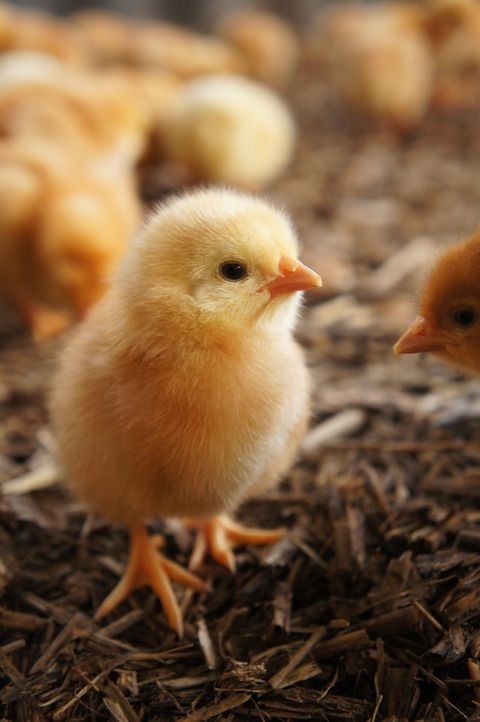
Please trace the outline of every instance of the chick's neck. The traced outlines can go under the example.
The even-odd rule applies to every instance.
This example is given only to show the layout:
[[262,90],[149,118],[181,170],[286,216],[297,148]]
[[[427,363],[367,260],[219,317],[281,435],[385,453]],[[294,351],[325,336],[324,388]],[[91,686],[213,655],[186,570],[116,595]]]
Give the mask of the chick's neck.
[[223,362],[230,357],[240,358],[256,347],[258,342],[265,342],[267,334],[258,324],[243,324],[235,320],[210,316],[190,305],[183,302],[177,302],[169,298],[164,304],[160,303],[153,308],[147,304],[126,304],[122,334],[124,342],[130,350],[152,360],[168,361],[186,366],[197,363],[200,353],[204,362]]

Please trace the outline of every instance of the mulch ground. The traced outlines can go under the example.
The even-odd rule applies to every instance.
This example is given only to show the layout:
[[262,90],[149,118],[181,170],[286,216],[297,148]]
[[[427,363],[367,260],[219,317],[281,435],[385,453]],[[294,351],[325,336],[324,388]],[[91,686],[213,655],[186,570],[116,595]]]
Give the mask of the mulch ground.
[[[239,517],[247,523],[289,527],[288,537],[274,547],[238,550],[238,573],[234,576],[212,563],[203,569],[215,592],[200,596],[178,589],[186,621],[185,637],[180,642],[168,628],[153,594],[140,590],[103,624],[93,622],[93,611],[117,580],[128,550],[125,531],[89,517],[58,483],[34,492],[9,483],[31,470],[48,478],[53,444],[46,409],[46,394],[60,340],[37,350],[12,321],[3,325],[0,354],[0,478],[4,491],[0,499],[0,715],[9,722],[223,720],[319,720],[371,722],[385,720],[480,720],[480,383],[429,359],[394,358],[390,346],[414,314],[414,293],[436,247],[471,232],[480,221],[480,137],[477,111],[430,116],[419,131],[399,139],[344,110],[306,70],[290,95],[300,123],[300,145],[295,163],[269,194],[293,214],[304,244],[304,259],[323,273],[326,288],[305,307],[298,334],[307,351],[314,379],[314,418],[297,465],[276,491],[239,509]],[[157,522],[166,535],[168,553],[187,564],[192,545],[191,532],[172,522]],[[170,189],[168,172],[149,167],[142,178],[146,198],[155,199]]]

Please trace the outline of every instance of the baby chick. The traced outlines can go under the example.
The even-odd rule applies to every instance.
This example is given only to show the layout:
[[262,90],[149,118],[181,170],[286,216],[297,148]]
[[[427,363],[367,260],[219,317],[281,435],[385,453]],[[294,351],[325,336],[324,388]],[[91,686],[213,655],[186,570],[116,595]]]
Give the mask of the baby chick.
[[67,154],[63,148],[33,141],[3,142],[0,147],[0,295],[19,310],[38,341],[55,334],[66,325],[65,309],[80,318],[104,291],[109,276],[124,250],[129,237],[140,223],[141,209],[130,174],[113,165],[93,161],[89,164]]
[[472,237],[446,250],[438,259],[426,283],[421,296],[419,314],[413,323],[401,337],[394,347],[395,354],[430,352],[450,364],[468,371],[480,373],[480,232]]
[[300,54],[299,41],[297,36],[290,25],[276,14],[250,9],[230,14],[220,22],[216,29],[217,33],[230,44],[234,46],[245,59],[248,72],[254,77],[266,83],[279,86],[285,84],[292,76],[297,66]]
[[137,23],[130,28],[130,42],[135,65],[163,68],[183,78],[189,78],[200,75],[225,72],[241,72],[246,68],[241,56],[234,48],[218,38],[197,33],[187,28],[164,22],[154,22],[150,21],[146,23]]
[[9,81],[8,68],[2,77],[0,65],[0,136],[9,138],[16,137],[36,138],[64,145],[67,151],[75,150],[84,156],[92,155],[116,158],[125,165],[131,167],[140,157],[146,144],[149,126],[146,106],[138,101],[141,95],[134,91],[132,86],[113,74],[101,73],[97,76],[73,71],[66,66],[37,79],[28,75],[29,71],[25,68],[24,75]]
[[67,23],[45,12],[21,8],[16,8],[14,4],[0,3],[0,51],[29,50],[42,52],[70,63],[83,64],[86,58],[83,46],[77,37],[72,27]]
[[195,518],[200,529],[200,552],[209,548],[215,558],[233,569],[234,561],[229,542],[263,542],[279,538],[279,532],[256,532],[243,529],[223,516],[260,485],[272,484],[290,467],[308,418],[309,381],[303,355],[292,334],[299,303],[297,292],[320,285],[320,277],[297,260],[297,240],[288,218],[260,199],[213,188],[171,199],[154,213],[127,253],[108,292],[83,323],[64,352],[54,386],[51,406],[59,453],[72,489],[96,511],[128,526],[131,539],[130,559],[121,581],[98,609],[97,618],[108,614],[138,586],[150,585],[161,600],[170,626],[182,634],[182,618],[168,578],[204,592],[206,584],[159,553],[143,526],[154,515]]
[[216,75],[194,80],[186,84],[169,105],[161,130],[165,152],[169,159],[187,165],[200,179],[236,185],[251,190],[261,189],[270,183],[286,167],[292,156],[295,137],[295,126],[290,112],[279,96],[268,88],[254,81],[235,75]]
[[437,70],[436,86],[434,100],[438,106],[448,108],[460,108],[472,106],[478,98],[478,90],[480,70],[480,2],[476,0],[429,0],[426,5],[427,14],[426,29],[432,42]]
[[425,113],[432,95],[434,70],[432,52],[423,28],[424,17],[422,9],[411,3],[388,2],[369,5],[339,4],[321,15],[318,28],[312,41],[311,53],[323,62],[337,91],[351,103],[395,129],[402,130],[415,126]]

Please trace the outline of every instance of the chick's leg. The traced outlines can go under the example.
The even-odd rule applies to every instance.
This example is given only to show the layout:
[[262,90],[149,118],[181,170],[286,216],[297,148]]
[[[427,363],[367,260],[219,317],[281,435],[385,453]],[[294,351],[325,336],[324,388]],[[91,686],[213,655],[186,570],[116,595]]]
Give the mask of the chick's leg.
[[244,527],[224,515],[214,517],[201,525],[196,525],[199,529],[197,535],[194,549],[190,561],[190,568],[194,570],[198,569],[204,561],[208,553],[218,562],[228,568],[231,572],[235,571],[235,559],[232,549],[239,545],[261,545],[276,542],[285,535],[285,529],[264,530]]
[[150,586],[160,600],[170,627],[181,637],[183,633],[183,620],[170,580],[175,581],[190,587],[197,591],[202,592],[210,590],[208,585],[199,578],[179,565],[169,560],[158,551],[158,537],[149,537],[144,527],[136,527],[130,529],[131,544],[128,562],[124,573],[117,585],[101,604],[95,615],[95,619],[100,619],[106,616],[130,595],[137,588],[143,586]]

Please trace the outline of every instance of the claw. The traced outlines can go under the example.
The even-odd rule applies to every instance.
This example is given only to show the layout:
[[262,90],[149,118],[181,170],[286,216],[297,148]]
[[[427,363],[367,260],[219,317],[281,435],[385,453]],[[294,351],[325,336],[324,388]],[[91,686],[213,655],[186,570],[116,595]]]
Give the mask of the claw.
[[94,617],[98,620],[108,615],[136,589],[142,586],[150,586],[160,600],[169,625],[181,638],[183,634],[183,618],[169,579],[178,582],[199,592],[209,591],[209,586],[198,577],[158,552],[158,548],[163,546],[163,538],[155,536],[150,538],[143,527],[130,529],[131,543],[129,559],[124,573],[117,585],[101,604]]

